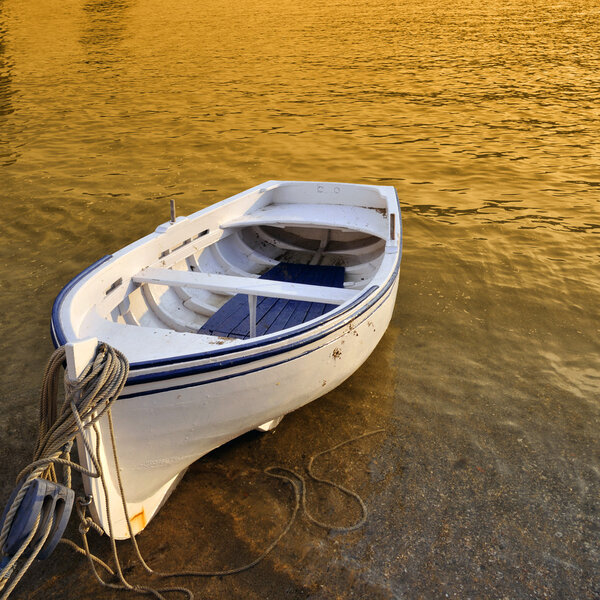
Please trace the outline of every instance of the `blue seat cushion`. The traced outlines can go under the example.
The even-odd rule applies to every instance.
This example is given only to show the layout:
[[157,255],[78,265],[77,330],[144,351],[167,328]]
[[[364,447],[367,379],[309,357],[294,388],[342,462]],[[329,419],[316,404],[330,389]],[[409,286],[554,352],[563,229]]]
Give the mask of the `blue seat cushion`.
[[[286,329],[313,319],[335,308],[335,304],[291,300],[257,296],[256,336],[260,336]],[[247,294],[236,294],[208,319],[198,332],[203,334],[244,339],[248,338],[250,331],[248,298]],[[343,288],[345,268],[336,266],[306,265],[281,262],[263,274],[260,279]]]

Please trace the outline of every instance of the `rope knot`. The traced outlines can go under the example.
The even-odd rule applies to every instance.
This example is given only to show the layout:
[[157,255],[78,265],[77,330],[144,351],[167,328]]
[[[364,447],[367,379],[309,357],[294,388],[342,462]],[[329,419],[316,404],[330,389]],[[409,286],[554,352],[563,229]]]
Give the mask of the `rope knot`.
[[80,524],[79,525],[78,530],[81,535],[85,535],[89,532],[92,527],[93,521],[90,517],[84,517],[86,518],[80,520]]

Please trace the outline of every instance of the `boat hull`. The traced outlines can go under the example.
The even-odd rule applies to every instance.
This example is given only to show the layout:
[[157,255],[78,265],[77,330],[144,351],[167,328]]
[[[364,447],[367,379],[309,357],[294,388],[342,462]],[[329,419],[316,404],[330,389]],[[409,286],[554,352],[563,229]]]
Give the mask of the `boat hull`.
[[[114,404],[112,410],[117,453],[129,520],[134,535],[143,529],[164,502],[189,465],[215,448],[247,432],[297,409],[332,390],[355,372],[369,356],[385,332],[392,315],[398,286],[398,266],[383,289],[375,290],[349,312],[315,330],[308,330],[271,347],[265,347],[242,360],[231,360],[225,355],[212,365],[194,365],[176,362],[133,372],[121,396]],[[107,485],[110,510],[110,527],[105,495],[98,479],[85,478],[86,491],[93,496],[91,512],[97,522],[118,539],[129,538],[129,529],[121,501],[108,422],[105,417],[99,423],[100,441],[91,429],[88,434],[89,441],[98,447]]]

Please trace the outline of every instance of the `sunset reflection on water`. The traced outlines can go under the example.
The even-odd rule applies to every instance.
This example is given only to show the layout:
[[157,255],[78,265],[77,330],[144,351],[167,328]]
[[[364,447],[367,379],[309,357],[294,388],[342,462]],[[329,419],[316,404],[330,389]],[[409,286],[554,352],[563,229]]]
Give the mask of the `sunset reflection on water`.
[[[238,498],[226,486],[272,463],[302,464],[302,457],[371,428],[385,427],[387,435],[322,466],[359,490],[372,513],[365,529],[343,538],[316,532],[303,523],[277,550],[272,562],[239,578],[194,582],[200,596],[262,598],[597,598],[600,588],[598,543],[600,368],[599,270],[600,10],[596,2],[426,0],[422,3],[341,0],[208,2],[135,0],[74,2],[0,1],[0,192],[3,196],[0,300],[2,369],[0,446],[9,458],[1,463],[3,499],[32,450],[42,369],[50,352],[49,317],[54,296],[74,275],[95,260],[148,233],[168,218],[171,197],[182,216],[271,178],[395,185],[402,205],[404,250],[397,307],[389,331],[370,360],[348,381],[326,397],[289,416],[271,436],[245,437],[196,464],[143,539],[148,552],[176,566],[221,543],[218,519],[233,512]],[[288,494],[257,478],[266,504],[243,507],[231,526],[235,541],[256,554],[276,535],[275,506],[281,519],[289,508]],[[64,550],[48,572],[61,577],[74,597],[113,597],[89,582],[85,563]],[[192,533],[183,533],[196,501],[211,513]],[[43,584],[39,569],[14,597],[26,597]],[[250,530],[241,515],[254,511],[265,531]],[[67,597],[56,587],[47,587],[45,598]]]

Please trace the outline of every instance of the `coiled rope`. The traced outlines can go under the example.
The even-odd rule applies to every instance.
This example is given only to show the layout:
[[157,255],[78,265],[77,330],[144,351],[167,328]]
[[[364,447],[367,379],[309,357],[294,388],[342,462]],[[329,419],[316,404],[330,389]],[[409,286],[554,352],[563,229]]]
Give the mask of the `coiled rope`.
[[[58,348],[50,358],[44,376],[40,401],[40,417],[37,443],[32,462],[18,474],[17,481],[22,483],[6,514],[0,535],[0,549],[4,548],[18,509],[34,480],[39,477],[54,482],[58,481],[56,470],[57,465],[63,466],[62,483],[71,488],[71,469],[92,477],[101,477],[101,467],[95,462],[95,473],[72,461],[70,455],[75,437],[83,432],[85,428],[92,426],[108,411],[125,384],[129,370],[128,362],[124,355],[106,344],[100,344],[94,359],[83,371],[77,381],[71,382],[65,373],[65,397],[59,415],[57,409],[59,371],[65,361],[65,347]],[[53,526],[53,518],[48,519],[43,531],[39,531],[41,519],[39,514],[33,529],[13,557],[3,557],[0,573],[0,584],[1,600],[6,599],[27,570],[43,546]],[[42,536],[23,565],[16,569],[20,558],[36,535]]]
[[[71,474],[72,469],[90,477],[100,478],[104,493],[114,569],[91,553],[87,536],[91,528],[101,535],[105,532],[85,513],[89,499],[79,496],[75,504],[80,522],[79,530],[82,540],[82,547],[65,538],[59,540],[86,557],[96,580],[105,587],[155,596],[158,600],[166,600],[163,594],[173,592],[184,594],[190,600],[194,598],[192,591],[184,587],[155,588],[143,585],[129,583],[124,577],[113,532],[107,487],[102,467],[97,458],[100,440],[97,423],[105,414],[108,422],[120,496],[134,551],[141,565],[149,574],[163,578],[186,577],[209,577],[233,575],[248,570],[261,562],[290,530],[300,509],[314,525],[333,531],[348,532],[361,527],[367,519],[367,508],[358,494],[332,481],[316,476],[313,472],[313,460],[343,446],[372,435],[383,433],[383,429],[368,432],[344,441],[311,457],[307,466],[308,477],[315,481],[332,487],[355,500],[360,507],[361,517],[349,527],[325,523],[313,516],[307,508],[305,478],[291,469],[275,466],[267,467],[264,471],[268,476],[287,482],[294,491],[294,506],[290,517],[282,531],[258,558],[242,566],[224,570],[212,571],[192,570],[169,573],[153,570],[144,560],[131,527],[120,469],[111,411],[111,406],[125,385],[129,370],[128,362],[124,355],[107,344],[100,342],[94,359],[75,382],[70,381],[65,373],[65,398],[59,414],[57,407],[59,372],[65,361],[65,348],[58,348],[51,357],[45,371],[40,402],[40,418],[38,440],[32,462],[19,474],[17,481],[25,480],[9,509],[0,534],[0,549],[4,546],[16,513],[27,491],[37,476],[54,482],[58,481],[56,469],[59,464],[63,467],[62,484],[72,487]],[[54,524],[51,517],[39,532],[41,520],[39,515],[33,529],[16,554],[2,562],[0,572],[0,600],[6,600],[44,545]],[[95,471],[90,470],[72,461],[70,455],[76,435],[80,435]],[[15,574],[17,563],[38,532],[41,538]],[[94,429],[96,436],[96,448],[91,448],[83,431],[90,427]],[[98,571],[98,565],[112,578],[118,578],[118,583],[104,580]]]

